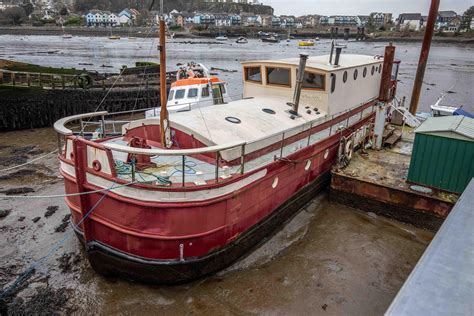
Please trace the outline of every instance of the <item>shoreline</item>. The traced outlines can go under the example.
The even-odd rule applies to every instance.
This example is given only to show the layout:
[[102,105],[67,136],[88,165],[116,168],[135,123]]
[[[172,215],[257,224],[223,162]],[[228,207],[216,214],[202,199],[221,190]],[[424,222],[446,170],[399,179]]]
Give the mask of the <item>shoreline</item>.
[[[158,38],[158,33],[154,27],[150,33],[150,28],[146,27],[135,27],[131,29],[123,27],[116,27],[111,30],[106,28],[80,27],[67,27],[64,31],[74,36],[103,37],[107,37],[111,34],[117,35],[125,37],[130,36],[144,38]],[[60,27],[6,27],[4,26],[0,28],[0,35],[46,36],[61,36],[64,30]],[[413,43],[422,42],[423,36],[403,37],[405,36],[388,36],[372,37],[368,36],[364,41],[369,42],[411,42]],[[186,39],[207,39],[215,37],[215,30],[211,30],[190,32],[180,31],[171,32],[175,33],[175,38]],[[460,36],[456,37],[448,36],[435,36],[433,38],[433,42],[439,43],[465,44],[470,45],[474,44],[474,37],[468,37]],[[232,38],[241,36],[245,36],[249,38],[260,38],[257,34],[256,29],[237,28],[228,30],[228,36]],[[326,33],[310,30],[312,31],[297,31],[291,35],[296,39],[303,38],[319,37],[323,39],[330,39],[330,33]],[[258,30],[266,32],[272,32],[279,31],[283,34],[281,29],[267,29],[263,28]],[[349,38],[354,39],[357,34],[351,33]],[[338,40],[343,40],[343,34],[339,34]]]

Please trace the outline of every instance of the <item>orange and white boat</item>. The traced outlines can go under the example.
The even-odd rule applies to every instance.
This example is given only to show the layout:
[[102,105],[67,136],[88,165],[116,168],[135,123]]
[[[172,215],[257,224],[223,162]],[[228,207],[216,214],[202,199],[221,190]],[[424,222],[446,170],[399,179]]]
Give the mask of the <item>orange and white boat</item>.
[[[185,66],[181,66],[178,70],[176,76],[177,80],[172,84],[168,95],[167,108],[169,113],[188,111],[196,107],[203,107],[222,104],[226,103],[229,98],[227,88],[227,83],[215,76],[211,76],[209,70],[201,64],[189,63]],[[157,107],[146,112],[146,118],[159,116],[161,108]]]

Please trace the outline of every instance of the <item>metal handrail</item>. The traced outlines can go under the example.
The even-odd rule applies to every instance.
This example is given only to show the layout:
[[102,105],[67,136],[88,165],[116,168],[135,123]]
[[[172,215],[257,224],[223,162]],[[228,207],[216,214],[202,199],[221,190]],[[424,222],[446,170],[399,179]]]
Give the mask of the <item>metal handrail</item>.
[[170,149],[152,148],[152,149],[129,147],[129,146],[112,143],[104,143],[103,146],[108,149],[120,152],[133,154],[137,155],[158,156],[188,156],[192,155],[210,153],[214,153],[242,146],[247,143],[244,141],[240,142],[229,143],[222,145],[218,145],[206,147],[187,149],[177,149],[179,150]]
[[100,112],[95,112],[80,114],[63,118],[59,120],[54,123],[54,128],[56,132],[60,134],[65,136],[69,136],[73,135],[73,131],[65,127],[66,124],[73,121],[81,120],[85,118],[89,118],[108,115],[108,111],[102,111]]

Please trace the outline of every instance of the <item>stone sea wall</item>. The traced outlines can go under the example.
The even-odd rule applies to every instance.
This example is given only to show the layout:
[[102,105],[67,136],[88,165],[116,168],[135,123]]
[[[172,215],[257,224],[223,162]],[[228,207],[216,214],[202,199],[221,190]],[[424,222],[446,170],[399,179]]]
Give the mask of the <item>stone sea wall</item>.
[[159,90],[152,88],[146,90],[137,88],[132,89],[120,89],[111,91],[100,106],[99,105],[107,93],[107,91],[102,89],[86,90],[42,90],[38,89],[12,90],[0,90],[0,131],[5,131],[45,127],[51,127],[59,119],[67,116],[95,111],[99,106],[99,110],[105,110],[109,112],[116,112],[147,108],[160,105],[160,94]]

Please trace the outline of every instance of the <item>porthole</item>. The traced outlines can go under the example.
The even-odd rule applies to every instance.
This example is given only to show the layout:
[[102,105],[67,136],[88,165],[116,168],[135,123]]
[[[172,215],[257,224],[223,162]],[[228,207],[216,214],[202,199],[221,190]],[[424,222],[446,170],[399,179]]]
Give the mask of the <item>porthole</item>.
[[379,65],[379,71],[377,72],[381,73],[382,69],[382,65]]
[[276,112],[274,110],[266,108],[263,108],[262,111],[269,114],[276,114]]
[[356,69],[355,68],[353,76],[354,80],[357,80],[358,74],[358,70]]
[[98,160],[94,160],[92,164],[93,170],[97,171],[95,172],[100,172],[101,170],[101,164]]
[[278,177],[275,177],[272,184],[272,188],[275,189],[278,185],[279,180]]
[[311,165],[311,160],[308,160],[305,166],[305,171],[308,171],[310,169]]
[[236,124],[240,124],[241,122],[241,120],[235,117],[228,116],[230,117],[226,117],[225,120],[227,120],[229,122]]
[[372,77],[374,74],[375,70],[375,66],[372,66],[371,73]]
[[345,71],[343,75],[343,82],[345,83],[347,81],[347,77],[348,77],[347,71]]
[[364,67],[363,73],[363,77],[365,78],[367,74],[367,67]]
[[329,155],[329,151],[327,148],[324,154],[324,159],[327,159]]

